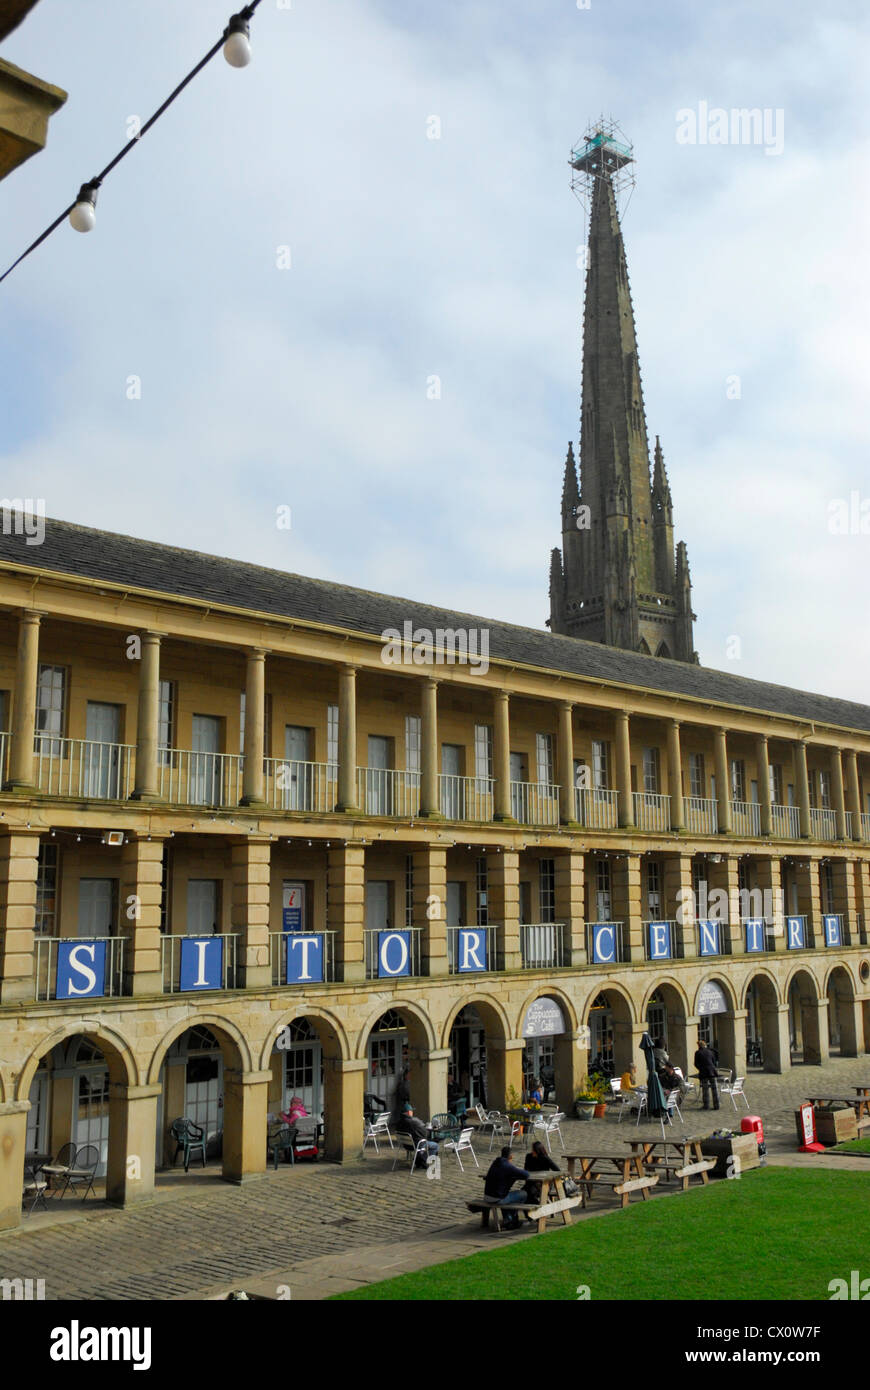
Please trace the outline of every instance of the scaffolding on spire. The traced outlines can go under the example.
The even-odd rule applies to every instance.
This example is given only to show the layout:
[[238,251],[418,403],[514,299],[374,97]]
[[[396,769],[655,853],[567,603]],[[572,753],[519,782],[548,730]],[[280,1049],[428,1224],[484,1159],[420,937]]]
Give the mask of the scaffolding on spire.
[[572,149],[569,163],[572,170],[571,187],[588,214],[590,208],[592,191],[596,182],[606,179],[612,186],[620,213],[624,212],[635,185],[633,148],[616,122],[603,117],[588,127],[582,141]]

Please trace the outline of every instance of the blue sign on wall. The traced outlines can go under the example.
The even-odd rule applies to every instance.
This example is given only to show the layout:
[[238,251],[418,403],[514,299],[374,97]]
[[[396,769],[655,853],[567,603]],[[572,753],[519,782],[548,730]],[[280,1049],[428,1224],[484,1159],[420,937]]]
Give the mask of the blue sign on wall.
[[764,919],[745,919],[745,949],[747,953],[759,952],[764,951],[765,947]]
[[671,955],[670,926],[669,922],[649,922],[648,927],[649,960],[663,959],[669,959]]
[[720,922],[713,920],[703,920],[698,922],[699,934],[699,954],[703,956],[720,955]]
[[378,977],[398,977],[410,975],[410,932],[378,932]]
[[71,940],[57,942],[56,999],[104,996],[105,992],[106,956],[107,942],[103,940]]
[[803,917],[797,916],[791,916],[786,919],[787,933],[787,949],[803,949],[805,945],[805,922]]
[[486,939],[486,929],[465,929],[459,928],[457,939],[457,959],[456,968],[459,973],[467,973],[487,970]]
[[284,932],[298,932],[302,930],[302,911],[301,907],[286,907],[282,909],[283,925]]
[[616,929],[614,925],[609,923],[599,923],[593,925],[593,963],[607,964],[616,963]]
[[322,934],[286,933],[285,938],[287,983],[324,982],[324,958],[323,954],[324,938]]
[[824,919],[825,935],[825,942],[827,947],[839,947],[841,944],[840,921],[838,916],[834,915],[826,915]]
[[181,939],[179,988],[182,992],[205,989],[221,989],[223,985],[223,952],[224,942],[220,936],[210,937],[185,937]]

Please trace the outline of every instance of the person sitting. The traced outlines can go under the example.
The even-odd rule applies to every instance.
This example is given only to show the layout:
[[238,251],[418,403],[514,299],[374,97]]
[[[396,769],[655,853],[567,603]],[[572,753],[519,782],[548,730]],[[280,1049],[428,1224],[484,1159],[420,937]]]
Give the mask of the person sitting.
[[[526,1155],[525,1164],[526,1171],[530,1173],[545,1171],[559,1171],[558,1165],[547,1152],[542,1142],[536,1140],[532,1145],[531,1151]],[[537,1182],[527,1182],[525,1186],[526,1200],[540,1205],[542,1195],[542,1185]]]
[[689,1091],[685,1081],[677,1072],[673,1064],[668,1062],[657,1072],[664,1091],[668,1093],[676,1089],[679,1093],[679,1099],[681,1102]]
[[[525,1183],[529,1181],[530,1175],[526,1170],[517,1168],[512,1162],[512,1151],[509,1145],[501,1149],[499,1157],[494,1160],[486,1175],[484,1192],[486,1197],[496,1199],[502,1207],[526,1201],[526,1194],[522,1188],[512,1193],[513,1184],[518,1181]],[[504,1221],[506,1229],[517,1229],[519,1222],[517,1213],[511,1213],[508,1209],[505,1213]]]
[[543,1104],[544,1095],[542,1086],[540,1080],[536,1078],[532,1078],[528,1092],[528,1100],[540,1106]]
[[[425,1123],[414,1114],[412,1106],[408,1103],[404,1107],[396,1127],[399,1134],[405,1134],[417,1143],[424,1140],[427,1144],[427,1151],[430,1158],[436,1156],[439,1150],[438,1143],[431,1139]],[[426,1166],[418,1160],[417,1166]]]
[[626,1071],[622,1074],[620,1087],[621,1091],[626,1093],[634,1091],[637,1087],[637,1072],[635,1064],[630,1064]]
[[306,1108],[301,1098],[297,1096],[293,1096],[290,1101],[287,1112],[281,1112],[280,1117],[284,1122],[290,1125],[294,1125],[300,1117],[308,1117],[309,1113]]

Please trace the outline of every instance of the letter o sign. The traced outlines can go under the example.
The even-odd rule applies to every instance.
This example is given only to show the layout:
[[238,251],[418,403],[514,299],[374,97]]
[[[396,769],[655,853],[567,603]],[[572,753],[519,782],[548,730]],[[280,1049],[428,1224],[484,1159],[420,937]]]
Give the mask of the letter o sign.
[[385,932],[379,934],[378,955],[378,977],[387,977],[406,976],[410,974],[410,935],[405,932]]

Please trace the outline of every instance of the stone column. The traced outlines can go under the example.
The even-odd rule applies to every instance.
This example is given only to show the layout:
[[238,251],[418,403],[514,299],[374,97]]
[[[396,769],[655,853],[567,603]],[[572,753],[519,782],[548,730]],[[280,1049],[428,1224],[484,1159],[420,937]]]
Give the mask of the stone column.
[[690,855],[679,853],[666,855],[662,862],[662,888],[665,918],[676,922],[675,932],[678,955],[683,958],[693,958],[697,952],[693,905],[692,859]]
[[839,748],[831,748],[830,753],[830,764],[833,808],[836,816],[836,836],[838,840],[847,840],[845,793],[841,755]]
[[746,1070],[746,1029],[747,1009],[737,1009],[718,1016],[718,1026],[720,1066],[732,1068],[735,1076],[745,1075]]
[[804,1044],[803,1054],[804,1064],[822,1065],[829,1060],[828,999],[824,997],[815,999],[801,999],[801,1004]]
[[327,860],[327,927],[337,933],[335,959],[340,964],[339,978],[347,983],[357,983],[365,980],[364,924],[365,908],[364,876],[365,872],[365,849],[357,843],[329,849]]
[[447,1081],[449,1065],[452,1056],[450,1048],[429,1052],[409,1046],[409,1085],[412,1105],[418,1114],[426,1116],[448,1112],[447,1093]]
[[21,1225],[27,1116],[31,1107],[29,1101],[14,1101],[0,1104],[0,1153],[3,1157],[0,1167],[0,1231],[13,1229]]
[[782,1073],[791,1068],[789,1015],[788,1003],[780,1004],[766,996],[759,1001],[762,1027],[762,1043],[765,1072]]
[[562,824],[573,826],[577,824],[576,799],[574,780],[573,707],[572,702],[564,701],[559,704],[559,721],[558,742],[560,820]]
[[348,1060],[323,1058],[324,1078],[325,1157],[337,1163],[353,1161],[360,1157],[363,1143],[363,1099],[368,1067],[367,1059]]
[[19,619],[17,658],[13,697],[12,730],[7,787],[8,790],[29,789],[33,786],[34,772],[34,744],[41,613],[33,610],[24,610]]
[[585,859],[581,851],[572,849],[555,853],[555,911],[556,921],[565,923],[564,936],[565,965],[576,968],[587,964],[584,899]]
[[631,783],[630,738],[629,715],[625,710],[616,713],[616,761],[618,820],[620,828],[634,828],[634,816]]
[[414,925],[423,929],[421,960],[423,975],[442,977],[448,974],[448,960],[446,910],[446,869],[447,849],[444,845],[429,844],[416,849],[413,854],[413,867]]
[[516,850],[502,849],[501,853],[487,855],[489,910],[489,921],[497,926],[497,943],[498,969],[508,971],[521,969],[522,964],[519,915],[519,854]]
[[558,1108],[566,1113],[569,1117],[573,1117],[573,1108],[575,1096],[587,1071],[588,1063],[588,1048],[585,1042],[587,1035],[585,1030],[581,1032],[569,1031],[554,1038],[554,1066],[556,1093],[555,1099]]
[[222,1176],[225,1181],[241,1184],[266,1172],[266,1142],[269,1084],[272,1076],[271,1069],[247,1072],[239,1069],[224,1069],[224,1106],[223,1157]]
[[254,649],[246,652],[246,682],[243,785],[242,805],[264,806],[265,709],[265,650]]
[[643,962],[645,956],[643,937],[641,891],[641,857],[636,854],[624,854],[611,860],[611,883],[613,910],[613,920],[623,922],[623,941],[627,950],[628,959],[633,963]]
[[[860,944],[866,945],[870,944],[870,861],[863,859],[855,862],[856,898],[856,908],[861,917]],[[868,1050],[870,1050],[870,1034],[868,1034]]]
[[164,841],[160,836],[152,838],[128,838],[121,851],[120,890],[120,932],[125,939],[124,973],[125,991],[134,996],[160,994],[163,988],[161,949],[161,905]]
[[863,1036],[862,1025],[862,1000],[856,1000],[852,994],[841,994],[835,985],[835,997],[834,1002],[837,1012],[840,1042],[840,1057],[855,1057],[863,1054],[862,1040]]
[[231,855],[232,873],[232,931],[237,934],[237,962],[243,988],[268,988],[272,981],[270,958],[270,924],[269,920],[271,865],[271,845],[268,839],[251,837],[232,845]]
[[440,817],[438,738],[438,707],[437,700],[438,680],[427,678],[423,681],[421,712],[421,769],[420,814],[429,817]]
[[682,786],[682,771],[680,721],[672,720],[668,727],[668,783],[670,798],[670,810],[671,828],[675,831],[683,831],[685,827],[685,819]]
[[[770,919],[773,931],[773,946],[768,948],[780,953],[787,950],[781,867],[780,858],[771,856],[767,858],[759,857],[757,863],[758,885],[771,904]],[[766,920],[769,915],[765,909]]]
[[510,739],[509,696],[506,691],[499,690],[494,693],[493,773],[495,781],[494,794],[495,821],[513,821],[510,779]]
[[845,753],[848,808],[852,818],[852,839],[859,841],[863,840],[861,817],[861,803],[857,759],[857,755],[855,749],[847,749]]
[[106,1196],[108,1201],[123,1208],[153,1197],[155,1181],[155,1148],[158,1102],[162,1085],[129,1086],[125,1084],[109,1082],[109,1137],[106,1180]]
[[161,634],[146,630],[141,636],[141,648],[137,716],[137,739],[134,787],[131,798],[150,800],[156,799],[158,795],[159,690]]
[[766,735],[760,734],[756,739],[757,774],[760,806],[760,827],[762,835],[771,835],[771,806],[768,739]]
[[805,916],[807,933],[805,939],[808,946],[824,946],[824,936],[822,920],[819,862],[813,859],[795,862],[795,881],[797,886],[798,904],[798,914]]
[[[720,946],[723,954],[728,954],[728,944],[730,938],[730,955],[741,955],[745,953],[745,946],[739,908],[738,861],[734,855],[722,855],[719,862],[714,862],[708,857],[707,872],[708,899],[716,892],[724,892],[727,896],[727,918],[723,921],[720,917]],[[707,916],[709,920],[713,920],[711,903]]]
[[732,834],[731,800],[730,795],[730,771],[728,763],[727,734],[725,728],[715,727],[714,732],[718,827],[720,833],[728,835]]
[[34,934],[38,862],[40,838],[36,833],[13,831],[0,837],[0,1003],[34,1000],[36,991]]
[[523,1086],[523,1071],[522,1064],[524,1039],[497,1039],[486,1035],[487,1077],[487,1103],[489,1108],[505,1109],[507,1101],[507,1092],[512,1087],[521,1097]]
[[809,784],[806,745],[802,740],[795,740],[793,746],[796,790],[798,799],[800,824],[800,833],[803,838],[810,838],[812,831],[810,809]]
[[339,798],[336,810],[354,813],[358,811],[357,785],[356,681],[356,668],[350,664],[342,667],[339,676],[339,759],[338,786]]

